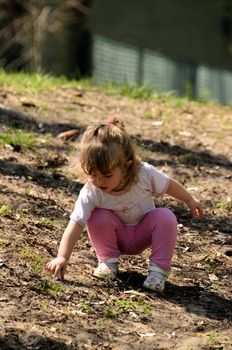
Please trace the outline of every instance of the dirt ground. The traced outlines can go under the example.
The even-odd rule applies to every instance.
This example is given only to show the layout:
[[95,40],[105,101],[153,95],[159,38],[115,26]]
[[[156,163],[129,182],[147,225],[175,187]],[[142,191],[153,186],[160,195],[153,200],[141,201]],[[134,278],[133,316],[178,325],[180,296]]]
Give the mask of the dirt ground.
[[[231,328],[232,304],[231,300],[232,254],[231,240],[232,230],[232,108],[178,100],[159,99],[151,101],[141,101],[125,97],[110,96],[98,89],[78,90],[65,85],[55,92],[48,91],[37,94],[16,93],[11,87],[0,88],[0,134],[7,134],[13,128],[33,133],[39,143],[32,149],[0,142],[0,345],[0,350],[49,349],[65,350],[82,349],[143,350],[150,349],[165,350],[232,349]],[[166,196],[157,200],[157,206],[168,206],[175,212],[179,223],[179,237],[173,260],[173,268],[163,296],[141,289],[147,270],[146,260],[150,251],[135,257],[122,257],[118,279],[110,282],[100,281],[91,275],[97,261],[86,234],[82,236],[71,258],[64,282],[54,281],[43,267],[48,260],[55,256],[62,233],[67,223],[81,184],[70,177],[67,167],[74,141],[57,137],[62,132],[73,129],[80,131],[90,123],[104,121],[115,116],[123,118],[129,131],[136,141],[144,160],[148,161],[179,181],[202,201],[204,208],[204,217],[200,220],[195,220],[185,206]]]

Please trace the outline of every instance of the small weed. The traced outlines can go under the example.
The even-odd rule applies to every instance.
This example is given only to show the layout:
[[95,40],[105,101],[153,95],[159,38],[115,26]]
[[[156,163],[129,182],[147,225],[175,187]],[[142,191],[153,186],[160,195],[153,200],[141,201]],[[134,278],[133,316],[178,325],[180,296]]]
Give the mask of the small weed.
[[115,306],[117,307],[123,311],[123,312],[127,312],[133,310],[134,306],[135,306],[133,301],[132,300],[118,299],[117,301],[116,299]]
[[109,305],[108,305],[104,308],[103,313],[104,317],[107,318],[111,319],[123,313],[127,313],[132,311],[134,312],[143,313],[147,314],[151,312],[151,307],[147,302],[143,300],[141,301],[137,301],[122,299],[117,299]]
[[208,339],[210,346],[212,346],[214,350],[222,350],[223,348],[220,344],[218,338],[218,333],[214,330],[213,330],[209,333],[208,334]]
[[56,297],[59,293],[63,291],[63,287],[59,283],[48,280],[45,279],[36,283],[30,283],[30,284],[29,288],[34,291],[38,294],[49,295],[53,297]]
[[231,198],[227,198],[229,199],[223,199],[215,202],[215,208],[225,210],[231,210],[232,208],[232,203]]
[[49,304],[45,302],[41,302],[40,304],[40,308],[43,310],[46,310],[49,306]]
[[203,259],[199,260],[199,263],[202,265],[208,266],[211,270],[213,270],[218,266],[218,262],[210,253],[206,255]]
[[0,207],[0,215],[6,217],[4,216],[8,216],[11,215],[12,211],[11,206],[7,204],[3,205]]
[[143,300],[142,300],[138,302],[138,307],[140,311],[141,309],[141,312],[145,314],[149,314],[150,313],[152,309],[150,304],[147,302]]
[[119,314],[118,310],[116,310],[116,308],[109,306],[108,306],[104,308],[103,316],[108,319],[110,319],[115,318],[117,314]]
[[41,218],[40,218],[38,223],[37,226],[41,227],[48,228],[48,229],[53,227],[53,224],[52,220],[48,219],[50,218],[45,218],[43,217]]
[[37,254],[31,249],[27,247],[24,247],[20,252],[20,256],[24,259],[25,259],[27,263],[32,269],[36,274],[38,274],[42,271],[45,261],[43,257]]
[[90,301],[86,301],[85,303],[81,304],[81,308],[84,313],[89,314],[91,312],[92,302]]

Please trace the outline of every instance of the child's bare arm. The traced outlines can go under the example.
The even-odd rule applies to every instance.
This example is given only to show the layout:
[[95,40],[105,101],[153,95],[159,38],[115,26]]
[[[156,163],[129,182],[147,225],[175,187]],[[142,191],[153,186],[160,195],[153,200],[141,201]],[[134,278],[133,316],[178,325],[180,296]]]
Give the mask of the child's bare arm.
[[70,220],[68,225],[63,234],[60,244],[57,256],[56,258],[47,263],[46,268],[49,271],[53,273],[53,278],[58,278],[60,275],[62,279],[64,276],[67,266],[69,260],[72,252],[77,241],[79,239],[82,232],[82,228],[79,224],[72,220]]
[[166,193],[167,194],[183,202],[188,206],[192,213],[194,217],[201,218],[203,214],[203,211],[202,206],[199,200],[197,199],[191,194],[180,184],[174,180],[170,178],[168,187]]

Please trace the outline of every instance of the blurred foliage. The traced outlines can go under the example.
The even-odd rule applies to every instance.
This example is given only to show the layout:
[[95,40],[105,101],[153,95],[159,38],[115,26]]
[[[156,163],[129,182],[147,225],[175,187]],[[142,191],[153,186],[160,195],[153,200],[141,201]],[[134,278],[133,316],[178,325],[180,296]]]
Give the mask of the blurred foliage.
[[230,18],[232,21],[232,1],[230,0],[214,0],[213,5],[214,8],[217,13],[221,16],[225,18]]
[[62,31],[65,26],[79,23],[83,23],[88,15],[89,9],[89,1],[83,0],[70,0],[56,1],[52,0],[48,1],[43,0],[39,1],[33,0],[2,0],[0,4],[0,65],[7,70],[18,70],[22,69],[26,66],[29,70],[36,71],[41,70],[43,49],[46,37],[49,33],[56,33]]

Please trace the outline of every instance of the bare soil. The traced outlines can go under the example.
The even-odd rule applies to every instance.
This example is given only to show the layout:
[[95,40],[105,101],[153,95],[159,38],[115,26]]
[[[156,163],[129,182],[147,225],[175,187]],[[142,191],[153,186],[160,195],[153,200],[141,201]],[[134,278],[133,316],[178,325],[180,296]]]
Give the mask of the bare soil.
[[[205,105],[187,101],[183,103],[165,100],[140,101],[124,97],[111,97],[99,90],[77,90],[66,85],[55,92],[48,91],[38,94],[20,94],[9,88],[0,88],[0,134],[8,133],[11,127],[33,132],[40,142],[33,150],[17,145],[0,144],[0,208],[7,205],[12,211],[6,212],[1,208],[0,222],[0,350],[42,349],[110,349],[114,350],[145,349],[169,350],[232,349],[231,329],[232,304],[231,300],[232,270],[231,224],[232,172],[232,109],[228,107]],[[123,118],[129,131],[137,142],[143,158],[179,181],[194,194],[201,199],[204,206],[204,217],[200,220],[195,220],[185,206],[166,196],[160,199],[156,205],[170,207],[176,214],[179,224],[179,237],[173,261],[173,269],[167,284],[165,293],[161,296],[145,290],[141,287],[147,271],[146,261],[149,251],[135,257],[122,257],[118,278],[113,282],[101,281],[91,276],[97,261],[86,234],[80,240],[71,258],[64,283],[54,281],[43,268],[44,264],[56,254],[60,239],[82,184],[72,179],[66,168],[74,144],[73,140],[56,137],[62,132],[73,129],[79,132],[91,123],[104,121],[115,116]],[[47,132],[51,134],[50,138],[46,137]]]

